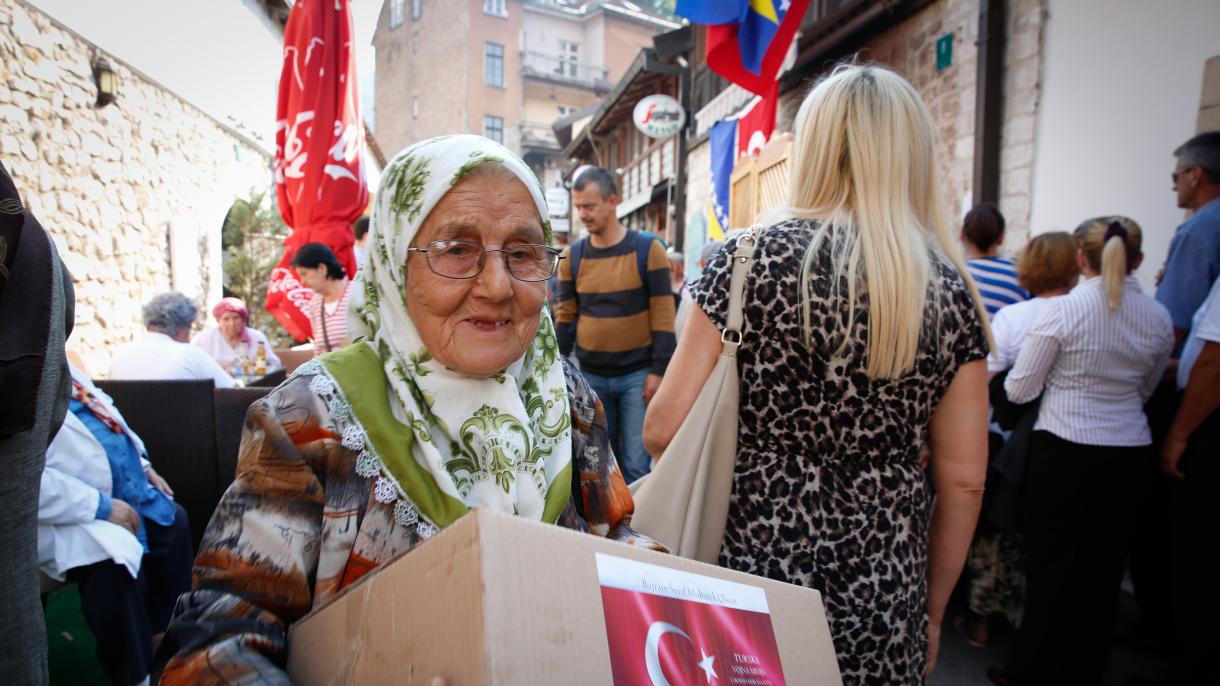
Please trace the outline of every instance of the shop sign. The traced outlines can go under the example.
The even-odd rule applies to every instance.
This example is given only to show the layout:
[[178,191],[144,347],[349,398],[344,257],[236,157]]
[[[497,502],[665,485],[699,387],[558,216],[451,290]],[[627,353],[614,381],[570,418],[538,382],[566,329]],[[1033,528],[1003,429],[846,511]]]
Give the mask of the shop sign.
[[681,130],[685,123],[686,115],[680,103],[673,97],[662,94],[655,94],[642,98],[636,105],[633,112],[633,119],[636,126],[641,132],[650,137],[660,139],[672,136]]
[[568,191],[563,188],[548,188],[545,193],[545,198],[548,209],[551,216],[567,217],[569,210],[569,200]]

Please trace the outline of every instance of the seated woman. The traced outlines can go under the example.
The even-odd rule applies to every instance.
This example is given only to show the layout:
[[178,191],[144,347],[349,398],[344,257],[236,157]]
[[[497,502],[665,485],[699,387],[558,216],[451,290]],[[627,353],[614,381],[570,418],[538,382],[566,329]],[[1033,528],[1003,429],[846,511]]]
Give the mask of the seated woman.
[[212,313],[219,325],[199,333],[192,340],[192,344],[203,349],[229,374],[236,377],[242,374],[244,366],[252,365],[257,358],[259,345],[265,350],[267,367],[272,368],[280,366],[280,361],[273,351],[269,341],[263,333],[248,326],[249,314],[246,304],[240,299],[233,297],[225,297],[214,306]]
[[236,478],[214,513],[195,563],[194,591],[181,597],[162,651],[171,658],[160,681],[162,685],[241,682],[288,683],[278,666],[286,654],[286,627],[398,553],[422,542],[476,506],[552,523],[631,543],[656,546],[628,528],[633,503],[608,444],[604,410],[584,378],[559,355],[552,319],[544,308],[547,281],[558,265],[539,184],[524,163],[506,148],[478,136],[454,135],[423,141],[400,152],[385,171],[375,205],[367,259],[354,284],[349,325],[357,343],[308,363],[249,411]]

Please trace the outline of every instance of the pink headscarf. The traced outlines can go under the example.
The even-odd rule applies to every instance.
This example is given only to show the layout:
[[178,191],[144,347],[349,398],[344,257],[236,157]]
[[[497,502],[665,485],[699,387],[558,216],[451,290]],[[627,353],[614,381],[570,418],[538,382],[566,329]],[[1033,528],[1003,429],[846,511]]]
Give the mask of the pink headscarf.
[[213,316],[219,321],[220,317],[227,312],[233,312],[242,317],[243,323],[243,330],[241,336],[242,340],[249,342],[250,336],[246,329],[249,322],[249,312],[247,306],[241,299],[233,297],[224,297],[214,307],[212,311]]

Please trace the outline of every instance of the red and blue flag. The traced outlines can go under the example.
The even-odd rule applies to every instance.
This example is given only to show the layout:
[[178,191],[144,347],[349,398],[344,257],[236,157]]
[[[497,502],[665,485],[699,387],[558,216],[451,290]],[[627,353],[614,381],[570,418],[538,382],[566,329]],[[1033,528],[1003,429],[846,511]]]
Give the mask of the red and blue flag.
[[675,12],[694,23],[707,25],[707,63],[716,73],[758,95],[766,97],[774,93],[774,82],[797,30],[811,0],[677,0]]

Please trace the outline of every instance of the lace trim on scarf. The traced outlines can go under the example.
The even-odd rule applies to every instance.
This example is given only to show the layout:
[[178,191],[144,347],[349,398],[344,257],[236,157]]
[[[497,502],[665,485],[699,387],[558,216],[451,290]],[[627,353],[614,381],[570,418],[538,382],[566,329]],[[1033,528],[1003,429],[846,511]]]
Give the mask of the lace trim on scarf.
[[393,514],[396,523],[405,528],[414,527],[416,534],[423,540],[429,539],[439,531],[439,527],[425,516],[405,492],[395,478],[386,468],[382,458],[368,438],[365,430],[335,380],[318,360],[310,360],[299,367],[293,376],[311,376],[309,387],[327,406],[337,430],[341,427],[341,446],[358,454],[354,472],[363,478],[374,481],[374,497],[380,503],[393,505]]

